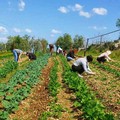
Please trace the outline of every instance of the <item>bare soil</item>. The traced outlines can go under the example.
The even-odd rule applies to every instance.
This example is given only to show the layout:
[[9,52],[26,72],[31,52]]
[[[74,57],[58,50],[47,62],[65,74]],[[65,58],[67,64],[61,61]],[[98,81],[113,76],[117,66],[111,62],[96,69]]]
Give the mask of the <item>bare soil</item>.
[[47,106],[50,100],[49,99],[49,94],[47,89],[46,89],[49,82],[49,75],[51,68],[53,65],[52,59],[50,58],[48,62],[48,65],[44,67],[44,69],[42,71],[42,75],[40,77],[40,83],[33,87],[31,91],[32,91],[30,95],[26,99],[21,102],[18,110],[14,113],[9,116],[10,118],[10,120],[15,120],[13,119],[22,120],[38,120],[38,119],[41,114],[42,113],[47,110]]
[[61,85],[61,88],[58,95],[57,94],[58,100],[58,104],[62,105],[65,110],[65,111],[62,112],[62,115],[60,119],[58,120],[82,120],[81,116],[82,114],[83,113],[79,110],[74,108],[73,104],[76,98],[75,97],[74,93],[68,89],[70,88],[66,87],[68,86],[64,84],[62,77],[63,69],[61,65],[62,64],[59,59],[59,58],[56,59],[59,61],[58,72],[58,81]]

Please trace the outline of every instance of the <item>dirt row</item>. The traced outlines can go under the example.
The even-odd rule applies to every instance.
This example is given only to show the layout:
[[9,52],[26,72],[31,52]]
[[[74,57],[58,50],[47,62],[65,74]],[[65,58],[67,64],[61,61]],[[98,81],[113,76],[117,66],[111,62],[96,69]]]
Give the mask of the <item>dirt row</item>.
[[[15,120],[13,119],[20,120],[38,120],[43,112],[48,111],[49,107],[48,104],[50,101],[49,93],[47,88],[49,81],[49,77],[50,71],[54,63],[53,62],[53,57],[51,57],[48,62],[47,66],[42,70],[42,74],[40,78],[40,83],[33,87],[31,94],[24,100],[20,103],[19,109],[14,113],[13,113],[9,116],[10,118],[10,120]],[[74,93],[70,92],[66,85],[63,82],[62,76],[63,70],[59,57],[57,57],[58,63],[59,61],[58,70],[58,74],[57,72],[58,77],[58,81],[61,85],[61,87],[57,96],[58,98],[57,104],[59,104],[63,107],[64,111],[62,111],[62,114],[59,120],[82,120],[81,116],[82,114],[82,112],[81,111],[76,109],[73,107],[73,103],[75,99]],[[48,120],[57,120],[59,119],[49,117]]]
[[120,108],[120,91],[119,86],[120,88],[120,83],[119,78],[115,77],[116,76],[108,72],[103,70],[98,67],[91,64],[91,66],[90,64],[92,70],[96,72],[96,75],[84,75],[84,79],[85,79],[87,83],[99,99],[104,105],[105,107],[106,105],[107,111],[111,111],[115,116],[119,116]]
[[49,101],[49,96],[47,88],[46,90],[49,81],[49,77],[50,71],[53,65],[53,63],[52,59],[49,59],[48,64],[42,71],[42,75],[40,76],[40,80],[39,84],[38,84],[31,90],[31,94],[24,100],[20,103],[19,109],[14,113],[10,115],[10,120],[16,119],[19,120],[38,120],[39,116],[40,118],[41,113],[42,113],[47,110],[47,106],[50,100]]
[[67,85],[64,84],[62,77],[63,69],[61,65],[63,64],[61,62],[58,56],[57,60],[59,61],[58,72],[59,70],[58,75],[58,81],[61,85],[61,89],[59,91],[58,96],[57,94],[58,100],[58,104],[62,105],[65,110],[66,111],[63,111],[61,118],[58,120],[82,120],[81,116],[82,114],[83,113],[79,110],[75,108],[74,108],[73,104],[75,100],[75,96],[73,92],[71,92],[67,86]]

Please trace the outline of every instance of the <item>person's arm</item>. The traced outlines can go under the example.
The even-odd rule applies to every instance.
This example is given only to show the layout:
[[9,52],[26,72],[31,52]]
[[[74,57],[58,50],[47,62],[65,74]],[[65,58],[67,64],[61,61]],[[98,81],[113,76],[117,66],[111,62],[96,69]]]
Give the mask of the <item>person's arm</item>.
[[19,56],[18,60],[21,61],[21,59],[22,51],[19,55]]
[[112,59],[107,55],[105,55],[106,60],[109,62],[109,60],[112,61]]
[[89,69],[89,64],[87,65],[85,61],[83,64],[83,67],[86,73],[89,74],[94,75],[95,73],[91,71],[90,67]]

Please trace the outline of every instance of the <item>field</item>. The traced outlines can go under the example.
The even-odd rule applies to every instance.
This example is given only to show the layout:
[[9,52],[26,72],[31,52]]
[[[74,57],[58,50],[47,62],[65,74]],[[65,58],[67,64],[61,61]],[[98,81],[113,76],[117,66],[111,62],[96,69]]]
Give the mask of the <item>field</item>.
[[[101,64],[97,63],[96,58],[97,54],[93,54],[95,59],[90,65],[91,69],[96,72],[96,75],[88,75],[85,73],[83,73],[84,78],[80,78],[76,73],[71,71],[71,66],[74,61],[68,62],[65,57],[66,56],[53,54],[51,57],[49,53],[44,55],[39,56],[36,61],[30,61],[25,57],[23,58],[23,62],[17,63],[13,62],[13,57],[11,53],[4,52],[0,54],[0,110],[0,120],[120,120],[120,61],[119,63],[120,58],[115,56],[118,52],[114,51],[111,57],[115,60],[112,62],[106,62],[105,64]],[[78,54],[83,56],[83,52]]]

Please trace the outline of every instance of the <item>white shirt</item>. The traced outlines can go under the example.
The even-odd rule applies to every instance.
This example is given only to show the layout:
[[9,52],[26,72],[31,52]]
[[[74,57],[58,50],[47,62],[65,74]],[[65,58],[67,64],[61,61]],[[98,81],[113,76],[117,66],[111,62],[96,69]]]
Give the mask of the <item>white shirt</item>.
[[62,51],[62,48],[59,47],[57,51],[58,54],[60,52],[58,51]]
[[80,58],[76,60],[73,64],[76,66],[82,65],[86,73],[87,71],[88,74],[92,72],[90,68],[89,67],[89,63],[87,61],[86,57],[82,58]]
[[105,52],[98,56],[100,59],[100,57],[104,57],[109,60],[111,60],[111,59],[108,54],[109,53]]
[[23,51],[19,49],[14,49],[16,52],[21,54],[22,52],[23,54]]

